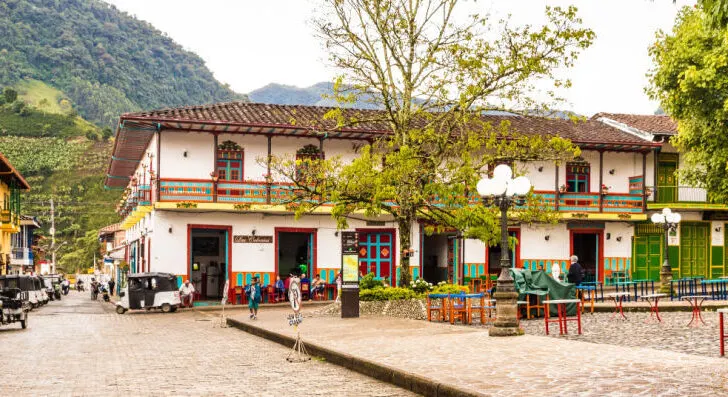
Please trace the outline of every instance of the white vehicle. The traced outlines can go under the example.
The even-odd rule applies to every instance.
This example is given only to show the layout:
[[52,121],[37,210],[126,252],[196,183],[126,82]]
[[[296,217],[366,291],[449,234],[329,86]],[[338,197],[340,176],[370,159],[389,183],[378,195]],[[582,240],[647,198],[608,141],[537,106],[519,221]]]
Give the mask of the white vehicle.
[[160,309],[164,312],[175,312],[181,303],[180,296],[177,286],[177,276],[167,273],[138,273],[129,275],[127,285],[119,294],[121,299],[117,302],[116,311],[119,314],[124,314],[127,310],[156,309]]
[[28,303],[31,309],[39,306],[47,301],[47,296],[45,302],[41,290],[42,290],[41,281],[38,277],[26,275],[2,275],[0,278],[0,289],[13,288],[18,288],[21,292],[20,299]]

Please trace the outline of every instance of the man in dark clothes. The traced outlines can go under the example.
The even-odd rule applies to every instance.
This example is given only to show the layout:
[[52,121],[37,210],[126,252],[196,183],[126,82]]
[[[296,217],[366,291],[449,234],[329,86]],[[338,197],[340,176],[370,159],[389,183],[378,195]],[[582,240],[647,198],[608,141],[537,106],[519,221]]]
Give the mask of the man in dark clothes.
[[578,256],[572,255],[570,259],[571,264],[568,273],[567,278],[568,282],[572,283],[576,285],[580,285],[584,277],[585,272],[583,268],[578,262]]

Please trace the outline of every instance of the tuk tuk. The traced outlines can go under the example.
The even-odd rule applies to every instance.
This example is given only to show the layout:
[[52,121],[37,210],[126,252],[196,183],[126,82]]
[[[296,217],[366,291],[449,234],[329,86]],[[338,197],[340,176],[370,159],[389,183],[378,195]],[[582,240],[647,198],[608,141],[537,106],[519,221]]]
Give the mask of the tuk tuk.
[[149,273],[138,273],[129,275],[127,281],[127,286],[121,291],[119,295],[121,299],[117,302],[116,311],[119,314],[124,314],[127,310],[154,309],[160,309],[165,313],[176,311],[181,303],[179,292],[177,285],[177,278],[174,274],[153,272]]
[[24,301],[29,303],[31,309],[37,307],[46,302],[41,291],[40,280],[36,277],[25,275],[2,275],[0,278],[0,289],[16,288],[21,291],[21,299]]
[[51,300],[61,300],[61,276],[53,274],[50,275],[46,275],[42,276],[46,292]]
[[4,288],[0,290],[0,325],[4,325],[19,321],[22,329],[27,329],[28,314],[28,302],[23,300],[21,290],[17,288]]

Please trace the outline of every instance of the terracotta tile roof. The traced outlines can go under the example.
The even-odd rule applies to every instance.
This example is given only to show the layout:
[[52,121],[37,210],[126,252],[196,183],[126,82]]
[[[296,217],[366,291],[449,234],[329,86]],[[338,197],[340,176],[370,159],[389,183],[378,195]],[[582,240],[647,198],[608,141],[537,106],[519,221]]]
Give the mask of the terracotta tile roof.
[[598,113],[591,117],[594,120],[604,117],[624,124],[630,127],[653,134],[672,135],[677,135],[677,123],[667,115],[643,115],[627,114],[605,113]]
[[121,229],[121,225],[120,223],[116,223],[104,227],[100,229],[99,230],[99,235],[112,233],[118,231],[123,230]]
[[[121,116],[122,120],[144,120],[203,124],[259,126],[285,128],[316,129],[322,131],[335,129],[336,125],[333,120],[323,120],[324,115],[333,108],[328,107],[289,105],[279,105],[239,102],[231,102],[125,114]],[[590,143],[650,145],[644,140],[595,120],[574,121],[561,119],[550,119],[539,117],[492,115],[487,115],[482,118],[496,126],[503,121],[509,121],[513,129],[524,134],[557,135],[579,143]],[[356,125],[336,129],[338,131],[349,131],[368,132],[375,135],[389,132],[389,124],[383,121],[383,110],[344,109],[345,115],[348,119],[354,118],[358,121]]]
[[[346,120],[356,119],[356,124],[337,128],[335,120],[324,120],[324,114],[335,108],[312,106],[263,104],[242,102],[230,102],[124,114],[120,118],[120,126],[117,132],[113,154],[107,173],[106,187],[122,188],[126,186],[154,133],[159,130],[184,130],[222,133],[320,137],[326,134],[329,139],[339,138],[364,140],[371,139],[391,131],[382,110],[343,109]],[[594,119],[576,121],[538,117],[510,115],[483,115],[482,119],[496,126],[505,121],[510,122],[512,130],[525,134],[549,136],[559,136],[570,139],[584,149],[605,149],[627,151],[639,151],[650,150],[657,145],[650,141]]]

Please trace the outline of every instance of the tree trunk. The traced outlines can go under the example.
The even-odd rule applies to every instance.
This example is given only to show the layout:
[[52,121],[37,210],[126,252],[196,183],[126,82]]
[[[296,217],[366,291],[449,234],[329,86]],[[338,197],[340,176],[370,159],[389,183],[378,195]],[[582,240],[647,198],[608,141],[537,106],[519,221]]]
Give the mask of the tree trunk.
[[410,217],[406,217],[398,219],[399,235],[399,251],[401,254],[400,258],[401,270],[400,268],[399,286],[404,287],[408,286],[411,280],[410,269],[410,258],[405,254],[405,250],[409,250],[411,247],[411,242],[412,238],[411,233],[411,221]]

